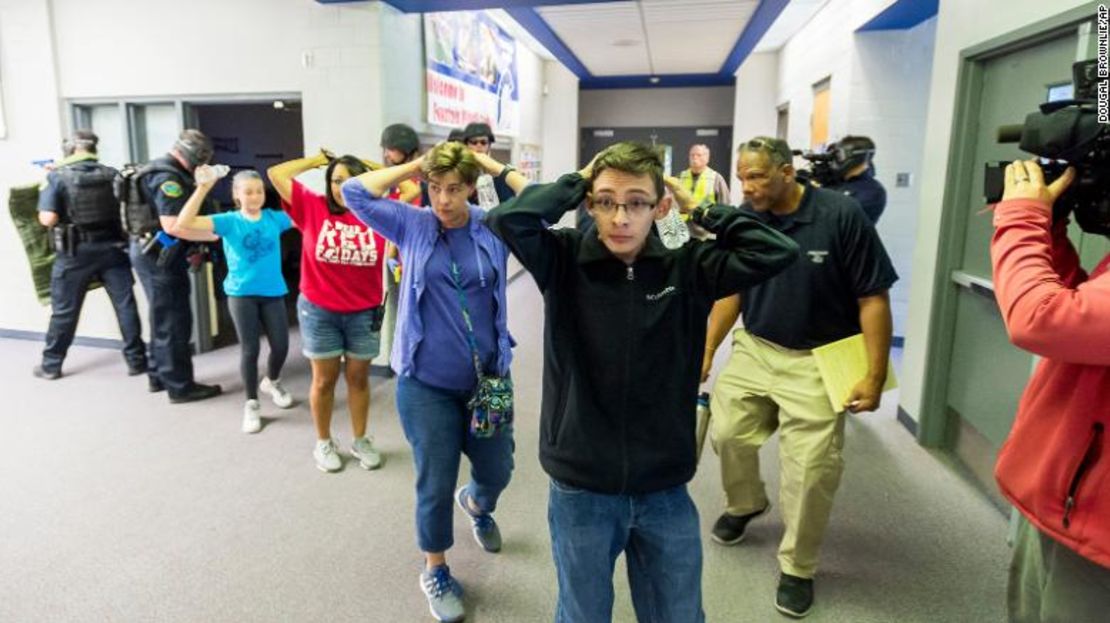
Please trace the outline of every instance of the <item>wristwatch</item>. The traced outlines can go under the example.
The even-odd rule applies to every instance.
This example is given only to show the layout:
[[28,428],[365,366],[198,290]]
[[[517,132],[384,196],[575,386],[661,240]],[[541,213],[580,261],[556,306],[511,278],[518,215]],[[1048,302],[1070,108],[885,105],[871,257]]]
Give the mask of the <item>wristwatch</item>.
[[705,214],[714,204],[706,198],[690,212],[690,220],[697,225],[702,225],[702,220]]
[[518,170],[510,164],[505,164],[503,170],[499,173],[497,177],[501,177],[502,178],[506,176],[511,172]]

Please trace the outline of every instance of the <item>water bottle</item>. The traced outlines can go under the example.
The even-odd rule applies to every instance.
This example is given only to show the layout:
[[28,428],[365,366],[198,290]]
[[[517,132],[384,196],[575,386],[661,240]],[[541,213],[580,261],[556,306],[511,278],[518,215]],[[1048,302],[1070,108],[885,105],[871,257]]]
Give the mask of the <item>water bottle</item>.
[[482,174],[477,181],[477,187],[478,205],[485,211],[491,210],[499,205],[499,200],[494,183],[493,177],[488,174]]
[[696,455],[699,461],[702,452],[710,418],[710,396],[708,392],[702,392],[697,396],[696,417]]
[[686,224],[680,217],[675,209],[671,209],[667,216],[661,218],[655,221],[655,225],[662,241],[665,247],[669,249],[676,249],[681,247],[690,240],[690,233]]

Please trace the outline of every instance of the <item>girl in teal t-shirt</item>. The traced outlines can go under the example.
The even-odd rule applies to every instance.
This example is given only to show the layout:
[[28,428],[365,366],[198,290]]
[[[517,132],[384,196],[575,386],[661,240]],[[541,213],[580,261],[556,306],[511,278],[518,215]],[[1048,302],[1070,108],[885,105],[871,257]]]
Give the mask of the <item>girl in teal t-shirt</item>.
[[[256,434],[261,428],[259,389],[270,393],[275,404],[283,409],[292,406],[293,399],[281,384],[280,373],[288,352],[289,334],[284,297],[288,292],[281,269],[280,235],[293,225],[286,212],[264,208],[265,190],[261,176],[254,170],[242,170],[233,177],[232,196],[238,210],[210,216],[198,216],[199,209],[222,173],[216,168],[202,164],[195,171],[196,189],[178,216],[178,224],[185,228],[215,232],[221,239],[229,270],[224,285],[230,311],[241,345],[240,369],[247,395],[242,426],[244,432]],[[270,346],[267,374],[259,384],[258,365],[261,335],[264,331]]]

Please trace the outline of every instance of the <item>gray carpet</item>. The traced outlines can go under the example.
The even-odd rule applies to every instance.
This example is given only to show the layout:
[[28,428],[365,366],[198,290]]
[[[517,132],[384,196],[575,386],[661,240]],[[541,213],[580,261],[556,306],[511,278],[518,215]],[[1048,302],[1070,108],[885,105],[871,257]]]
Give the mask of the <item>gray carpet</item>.
[[[421,560],[414,543],[411,457],[394,413],[392,380],[373,379],[372,430],[388,460],[382,470],[368,473],[349,462],[342,473],[327,476],[313,468],[313,433],[307,406],[308,368],[296,338],[284,378],[301,403],[284,412],[263,401],[266,428],[256,437],[239,433],[242,397],[233,347],[195,358],[198,380],[223,383],[225,396],[195,405],[169,406],[164,395],[146,394],[144,378],[127,378],[118,352],[74,347],[61,381],[50,383],[29,376],[42,345],[32,342],[0,339],[0,374],[8,407],[0,417],[0,621],[229,621],[430,621],[417,581]],[[939,458],[922,449],[894,419],[896,396],[889,394],[880,413],[851,419],[846,452],[848,463],[824,549],[812,622],[990,622],[1003,620],[1007,551],[1005,519]],[[519,344],[514,372],[518,390],[517,470],[496,515],[505,536],[504,552],[485,555],[471,539],[465,519],[456,512],[456,547],[448,554],[452,569],[468,591],[469,621],[527,623],[552,620],[556,589],[546,524],[546,479],[536,460],[542,306],[533,282],[526,276],[510,286],[510,323]],[[748,541],[732,549],[705,542],[704,591],[708,621],[756,622],[785,620],[771,606],[778,571],[774,553],[783,527],[775,512],[751,526]],[[691,487],[707,531],[722,507],[716,458],[710,451]],[[634,621],[621,566],[617,569],[616,621]],[[342,402],[332,428],[345,451],[352,437]],[[777,486],[777,446],[765,448],[765,478],[773,492]]]

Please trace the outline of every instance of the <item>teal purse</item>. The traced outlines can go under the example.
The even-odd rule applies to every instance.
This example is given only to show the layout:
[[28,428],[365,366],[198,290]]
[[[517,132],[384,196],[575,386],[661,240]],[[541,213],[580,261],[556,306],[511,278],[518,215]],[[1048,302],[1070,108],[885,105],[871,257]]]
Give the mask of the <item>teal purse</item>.
[[[469,429],[471,435],[477,438],[491,438],[504,431],[511,430],[513,418],[513,384],[510,376],[487,375],[483,371],[471,319],[462,285],[461,271],[452,254],[451,261],[452,278],[457,292],[467,332],[467,336],[478,381],[474,392],[466,405],[472,414]],[[450,243],[448,249],[450,253]]]

